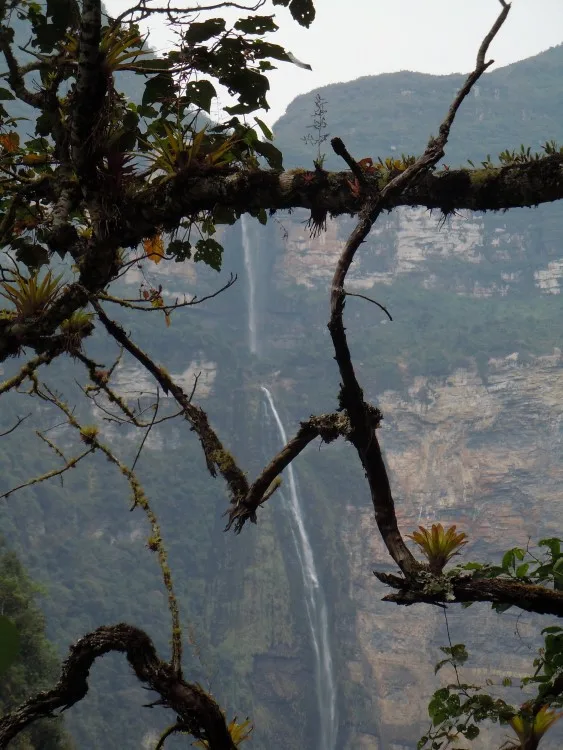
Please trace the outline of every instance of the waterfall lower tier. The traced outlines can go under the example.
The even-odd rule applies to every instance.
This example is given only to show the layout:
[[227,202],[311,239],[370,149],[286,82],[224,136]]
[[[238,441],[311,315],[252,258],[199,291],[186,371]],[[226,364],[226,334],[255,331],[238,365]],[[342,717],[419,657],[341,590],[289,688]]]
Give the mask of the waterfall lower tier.
[[253,249],[250,235],[249,218],[244,214],[241,219],[242,235],[242,242],[245,267],[248,283],[248,319],[249,341],[249,348],[252,354],[257,354],[258,348],[257,326],[256,319],[256,283],[253,259]]
[[[283,492],[284,508],[289,516],[291,531],[302,573],[306,611],[315,659],[315,672],[320,728],[318,750],[335,750],[337,738],[336,690],[331,649],[328,628],[327,608],[323,591],[319,581],[311,545],[306,529],[293,468],[290,463],[286,471],[288,483],[288,492]],[[267,388],[262,386],[267,412],[273,417],[282,446],[287,443],[287,435],[271,394]]]

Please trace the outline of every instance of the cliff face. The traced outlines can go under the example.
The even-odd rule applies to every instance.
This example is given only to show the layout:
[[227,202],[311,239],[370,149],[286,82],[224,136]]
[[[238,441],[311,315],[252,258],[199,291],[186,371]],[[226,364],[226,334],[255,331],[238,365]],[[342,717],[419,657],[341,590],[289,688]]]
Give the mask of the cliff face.
[[[494,362],[487,387],[475,371],[459,370],[444,379],[415,378],[407,393],[386,391],[377,400],[386,418],[382,436],[393,484],[400,524],[404,532],[435,522],[454,523],[469,535],[470,544],[464,548],[463,559],[499,559],[502,552],[513,546],[527,547],[528,541],[560,534],[562,461],[561,422],[563,411],[563,371],[560,351],[523,366],[515,356]],[[366,501],[363,508],[358,502],[348,505],[342,539],[350,574],[350,596],[356,609],[351,636],[357,641],[357,653],[347,663],[348,679],[366,694],[366,708],[379,729],[379,739],[352,738],[348,747],[393,747],[392,741],[401,738],[409,748],[424,729],[427,701],[438,682],[433,676],[433,666],[440,658],[437,646],[447,645],[443,615],[438,609],[422,605],[400,611],[379,601],[383,588],[374,582],[369,570],[386,565],[390,561],[376,530],[372,512]],[[466,610],[447,612],[454,642],[466,642],[472,658],[462,670],[463,681],[482,685],[487,678],[500,682],[504,676],[516,678],[530,672],[530,646],[538,644],[538,628],[549,624],[524,613],[516,625],[516,613],[496,614],[483,604]],[[522,700],[514,690],[511,699]]]

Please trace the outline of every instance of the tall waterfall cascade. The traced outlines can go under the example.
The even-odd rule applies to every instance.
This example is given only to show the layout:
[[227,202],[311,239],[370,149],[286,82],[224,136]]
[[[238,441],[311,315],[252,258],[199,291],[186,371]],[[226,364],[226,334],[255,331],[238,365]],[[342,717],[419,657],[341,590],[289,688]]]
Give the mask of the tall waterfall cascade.
[[[305,606],[315,660],[315,677],[320,725],[318,748],[322,750],[335,750],[337,737],[336,689],[328,625],[327,608],[323,590],[320,584],[310,540],[307,532],[293,467],[290,463],[287,469],[288,492],[278,491],[283,496],[284,508],[288,513],[291,531],[302,574]],[[280,438],[280,448],[287,443],[287,436],[271,393],[265,386],[260,387],[265,395],[267,411],[272,415]]]
[[[336,750],[338,733],[337,696],[329,631],[326,601],[317,571],[313,551],[307,530],[294,470],[291,464],[286,468],[287,489],[278,491],[283,501],[282,508],[287,515],[302,576],[305,608],[315,663],[315,684],[318,706],[319,726],[318,750]],[[257,284],[253,242],[248,217],[242,216],[242,241],[248,288],[248,323],[249,349],[254,355],[259,353],[256,305],[256,292]],[[287,443],[287,435],[272,395],[267,387],[261,386],[264,397],[265,430],[275,428],[281,447]]]

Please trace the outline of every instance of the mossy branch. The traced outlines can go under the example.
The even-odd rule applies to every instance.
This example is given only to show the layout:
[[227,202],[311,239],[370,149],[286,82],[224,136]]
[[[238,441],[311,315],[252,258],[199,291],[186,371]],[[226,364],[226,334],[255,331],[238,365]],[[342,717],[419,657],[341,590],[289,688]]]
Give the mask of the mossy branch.
[[174,589],[166,551],[162,539],[160,526],[143,488],[134,472],[116,456],[110,448],[100,441],[98,428],[94,425],[81,425],[71,410],[45,383],[40,386],[36,378],[32,375],[33,392],[41,398],[54,405],[65,414],[69,425],[79,432],[81,440],[89,446],[89,453],[98,450],[105,455],[108,460],[116,466],[128,482],[132,493],[133,503],[131,510],[138,506],[142,509],[151,527],[151,532],[147,545],[151,551],[156,552],[163,580],[168,596],[168,605],[172,622],[172,666],[176,675],[181,678],[182,669],[181,665],[182,657],[182,638],[178,604]]

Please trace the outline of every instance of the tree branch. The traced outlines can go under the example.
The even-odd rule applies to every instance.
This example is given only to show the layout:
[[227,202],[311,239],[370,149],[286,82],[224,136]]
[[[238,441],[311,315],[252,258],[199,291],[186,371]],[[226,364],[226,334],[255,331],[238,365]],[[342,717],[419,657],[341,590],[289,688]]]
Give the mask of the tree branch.
[[95,130],[99,123],[99,117],[107,91],[107,79],[102,70],[103,58],[100,50],[101,32],[101,0],[83,0],[79,40],[78,65],[76,80],[76,89],[73,99],[73,111],[70,134],[72,149],[72,157],[78,173],[85,180],[86,186],[93,187],[96,182],[95,173],[96,161],[93,157],[96,151]]
[[52,715],[58,709],[66,710],[87,696],[89,670],[96,659],[112,651],[124,652],[138,679],[161,696],[162,705],[174,711],[182,725],[195,737],[207,741],[210,750],[237,750],[226,725],[224,714],[210,695],[197,685],[188,683],[178,677],[172,666],[159,658],[151,640],[145,632],[133,626],[121,623],[113,626],[103,626],[82,638],[71,647],[69,655],[63,665],[59,682],[50,690],[39,693],[29,699],[18,708],[0,719],[0,748],[6,748],[11,740],[30,724],[40,718]]
[[[121,246],[135,247],[147,236],[151,236],[160,228],[172,230],[179,220],[191,212],[211,209],[218,203],[244,211],[261,206],[267,209],[311,208],[320,205],[333,215],[360,213],[361,204],[351,192],[348,183],[350,172],[330,173],[322,182],[316,175],[308,184],[299,173],[260,171],[236,173],[227,177],[218,170],[206,176],[177,175],[164,188],[155,186],[142,191],[133,199],[124,199],[120,224],[112,233]],[[421,206],[449,213],[455,210],[467,209],[476,211],[497,210],[531,206],[563,199],[563,155],[555,154],[542,159],[495,169],[467,170],[453,170],[436,173],[426,172],[419,175],[415,184],[406,184],[398,191],[380,197],[381,210],[389,210],[398,206]],[[91,241],[81,252],[84,258],[80,284],[71,284],[39,324],[19,325],[15,331],[12,321],[0,321],[0,362],[17,353],[22,345],[36,348],[45,336],[51,335],[59,324],[87,302],[81,287],[86,286],[93,292],[99,292],[108,284],[116,270],[111,257],[101,264],[102,250],[108,243]],[[377,178],[368,174],[367,179],[370,186],[365,194],[372,197],[380,195]],[[78,239],[70,235],[62,241],[59,236],[59,249],[68,250]]]
[[365,198],[379,199],[382,209],[386,211],[401,206],[420,206],[449,213],[455,210],[492,211],[531,206],[563,199],[563,154],[553,154],[537,160],[495,168],[447,170],[433,173],[428,164],[415,183],[409,181],[382,197],[381,192],[395,173],[366,174],[361,200],[350,188],[350,172],[304,173],[300,170],[280,172],[265,170],[239,172],[213,168],[205,173],[180,173],[163,184],[158,183],[141,190],[131,198],[125,198],[123,204],[123,246],[136,247],[144,237],[153,235],[160,229],[171,232],[185,216],[212,209],[218,204],[242,213],[262,208],[266,210],[312,209],[322,206],[330,215],[359,214]]
[[236,503],[242,498],[246,497],[248,492],[248,483],[245,475],[238,466],[230,453],[226,451],[217,435],[211,426],[205,411],[192,403],[181,387],[177,385],[166,371],[160,367],[128,337],[123,328],[109,318],[97,300],[92,300],[92,304],[105,328],[113,338],[151,373],[166,394],[170,394],[182,408],[184,416],[198,436],[202,446],[208,470],[214,478],[218,471],[227,482],[231,495],[231,502]]
[[31,106],[36,108],[40,108],[44,101],[43,92],[31,93],[25,86],[24,77],[11,48],[10,38],[10,31],[5,27],[0,26],[0,49],[4,56],[8,70],[7,80],[12,89],[19,99]]
[[349,417],[351,427],[350,440],[355,446],[366,474],[370,488],[377,526],[390,555],[407,577],[413,575],[423,567],[414,557],[406,545],[399,530],[388,476],[376,433],[382,415],[364,400],[363,392],[355,373],[347,340],[343,319],[346,294],[344,288],[346,276],[356,253],[384,208],[385,201],[415,183],[420,175],[433,168],[443,155],[452,123],[461,104],[477,80],[491,63],[485,63],[484,58],[490,43],[502,25],[509,11],[509,6],[501,0],[502,10],[491,30],[480,46],[475,69],[468,77],[453,101],[440,127],[438,138],[431,137],[424,153],[408,168],[396,176],[374,197],[368,197],[359,213],[359,221],[349,238],[339,258],[332,282],[330,300],[331,315],[328,325],[341,378],[340,405]]
[[279,484],[274,484],[283,470],[298,456],[311,441],[320,436],[324,442],[330,443],[339,436],[347,436],[350,428],[347,417],[341,414],[327,414],[313,417],[302,423],[298,432],[279,452],[264,469],[249,489],[247,495],[231,508],[228,512],[229,519],[226,527],[227,531],[234,525],[235,533],[240,533],[246,521],[256,522],[256,512],[259,506],[263,505],[271,496]]
[[404,605],[424,602],[429,603],[457,603],[486,601],[497,604],[507,604],[524,610],[541,614],[548,614],[563,618],[563,592],[541,586],[519,582],[511,579],[501,578],[484,579],[465,575],[457,576],[434,576],[426,572],[410,578],[405,578],[384,572],[374,571],[374,575],[383,583],[397,589],[399,593],[386,595],[382,600]]

